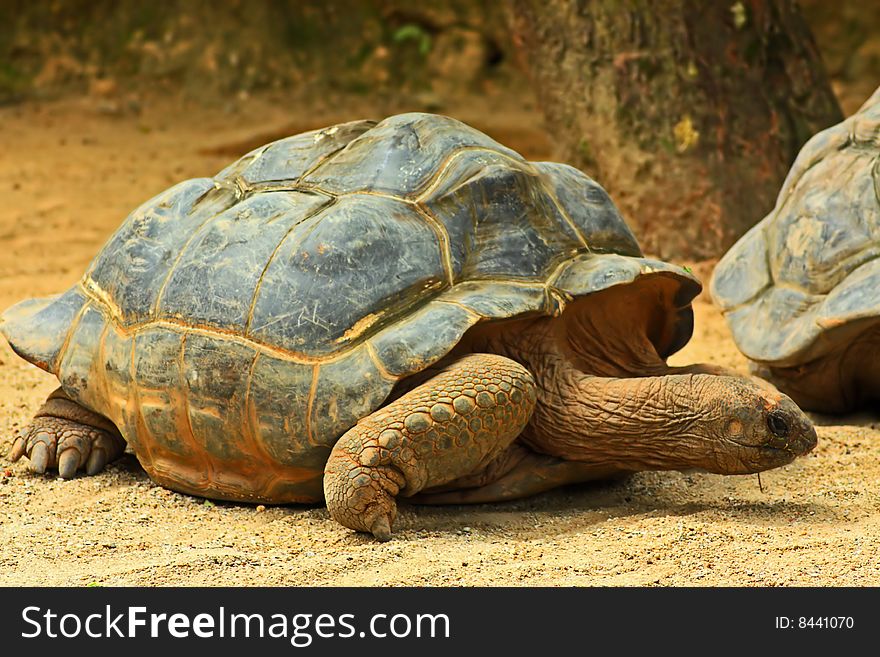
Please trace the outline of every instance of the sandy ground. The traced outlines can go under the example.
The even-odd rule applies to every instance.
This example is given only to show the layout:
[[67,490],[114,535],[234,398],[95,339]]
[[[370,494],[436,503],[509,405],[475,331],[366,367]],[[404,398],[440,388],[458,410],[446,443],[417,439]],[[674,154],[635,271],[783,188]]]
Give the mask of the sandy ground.
[[[880,575],[880,422],[874,417],[840,419],[819,418],[819,448],[787,467],[763,474],[763,492],[756,476],[730,477],[690,473],[642,473],[622,481],[569,487],[515,503],[463,507],[403,507],[393,541],[382,545],[333,523],[321,507],[256,508],[252,506],[206,502],[154,486],[130,453],[97,476],[66,481],[28,474],[24,464],[0,460],[0,585],[706,585],[879,585]],[[364,114],[334,109],[298,115],[285,103],[251,102],[245,109],[187,109],[146,103],[141,114],[107,115],[96,101],[80,100],[0,108],[0,308],[26,297],[61,292],[78,278],[105,239],[132,208],[179,179],[215,173],[235,155],[267,139]],[[14,435],[56,385],[54,378],[20,360],[3,342],[0,353],[0,453],[6,454]],[[702,297],[697,304],[697,332],[675,363],[709,360],[744,369],[745,365],[717,311]],[[458,112],[446,109],[466,119],[492,115],[490,132],[531,157],[547,157],[548,143],[533,112],[496,114],[489,108]],[[706,281],[711,268],[695,267]]]

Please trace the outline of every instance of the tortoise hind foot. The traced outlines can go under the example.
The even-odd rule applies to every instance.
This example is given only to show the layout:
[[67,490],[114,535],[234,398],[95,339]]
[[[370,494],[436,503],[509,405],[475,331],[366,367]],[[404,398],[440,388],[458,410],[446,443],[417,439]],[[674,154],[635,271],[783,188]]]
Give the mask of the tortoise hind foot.
[[101,471],[107,463],[117,458],[124,452],[125,442],[121,437],[99,428],[58,417],[40,416],[35,418],[14,442],[9,458],[14,462],[26,455],[30,460],[28,467],[33,472],[42,474],[48,470],[57,469],[60,476],[65,479],[73,478],[78,470],[83,469],[89,475],[93,475]]
[[107,463],[118,458],[125,450],[125,440],[107,419],[88,410],[56,391],[47,401],[33,420],[16,439],[9,454],[9,459],[14,462],[26,455],[30,461],[28,467],[33,472],[41,474],[56,468],[61,477],[67,479],[73,478],[78,470],[83,470],[90,476],[101,471]]

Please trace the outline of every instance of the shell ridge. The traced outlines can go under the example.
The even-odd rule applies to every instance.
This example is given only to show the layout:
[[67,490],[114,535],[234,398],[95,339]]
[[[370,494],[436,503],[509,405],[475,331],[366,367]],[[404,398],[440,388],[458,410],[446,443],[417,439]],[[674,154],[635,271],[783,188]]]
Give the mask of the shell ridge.
[[447,155],[437,170],[425,184],[423,191],[416,193],[411,197],[414,202],[421,203],[431,195],[439,185],[443,176],[451,166],[455,159],[462,156],[467,153],[480,151],[495,154],[516,164],[530,173],[535,173],[534,169],[529,162],[523,159],[518,159],[507,153],[491,148],[484,146],[475,145],[471,146],[462,146],[457,148]]
[[[312,173],[323,164],[332,160],[336,157],[336,155],[349,148],[349,146],[362,136],[369,133],[377,124],[378,122],[368,119],[362,121],[372,123],[371,127],[353,139],[349,141],[342,146],[322,156],[310,167],[301,174],[296,180],[301,180]],[[337,126],[333,126],[333,128],[338,128],[338,124]]]
[[245,439],[264,459],[270,461],[271,457],[257,436],[256,415],[256,407],[251,397],[251,393],[255,368],[262,353],[256,348],[245,379],[243,402],[243,431]]
[[155,466],[155,459],[150,440],[143,440],[138,437],[149,436],[141,409],[140,388],[136,374],[136,349],[137,335],[132,335],[129,363],[129,378],[132,383],[130,387],[133,403],[135,436],[125,435],[126,441],[133,444],[140,459],[140,454],[143,449],[146,462]]
[[413,204],[416,213],[424,219],[434,233],[437,239],[441,258],[449,286],[455,285],[455,275],[451,250],[449,233],[445,225],[429,211],[429,209],[419,204]]

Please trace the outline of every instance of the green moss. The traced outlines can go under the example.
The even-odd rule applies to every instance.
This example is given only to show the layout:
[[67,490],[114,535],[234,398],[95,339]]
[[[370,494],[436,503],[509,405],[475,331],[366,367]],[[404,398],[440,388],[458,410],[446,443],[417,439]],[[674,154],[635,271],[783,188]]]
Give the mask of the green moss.
[[408,41],[414,41],[417,45],[419,53],[424,57],[430,52],[432,46],[431,35],[420,26],[415,24],[406,24],[396,29],[392,36],[392,40],[396,43],[402,43]]

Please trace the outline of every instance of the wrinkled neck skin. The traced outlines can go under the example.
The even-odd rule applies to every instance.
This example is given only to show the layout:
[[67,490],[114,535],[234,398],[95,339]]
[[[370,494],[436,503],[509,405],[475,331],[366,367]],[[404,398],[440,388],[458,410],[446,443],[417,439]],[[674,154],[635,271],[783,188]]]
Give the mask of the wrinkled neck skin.
[[598,470],[608,473],[647,470],[690,469],[697,468],[715,471],[723,469],[702,431],[709,421],[701,402],[704,392],[718,378],[713,367],[672,368],[666,365],[647,341],[634,340],[631,332],[627,341],[606,341],[586,335],[572,345],[563,323],[543,318],[524,323],[516,329],[483,336],[484,344],[474,344],[472,348],[501,354],[520,362],[533,372],[538,386],[538,398],[535,412],[520,440],[537,451],[572,460],[595,463]]
[[[682,374],[632,378],[611,378],[587,376],[565,364],[560,358],[555,376],[556,384],[542,390],[533,420],[522,439],[537,451],[550,451],[563,458],[602,463],[622,471],[685,469],[725,470],[711,449],[707,449],[711,443],[701,432],[706,422],[703,409],[698,408],[699,389],[711,384],[712,375]],[[548,380],[539,374],[538,380]]]

